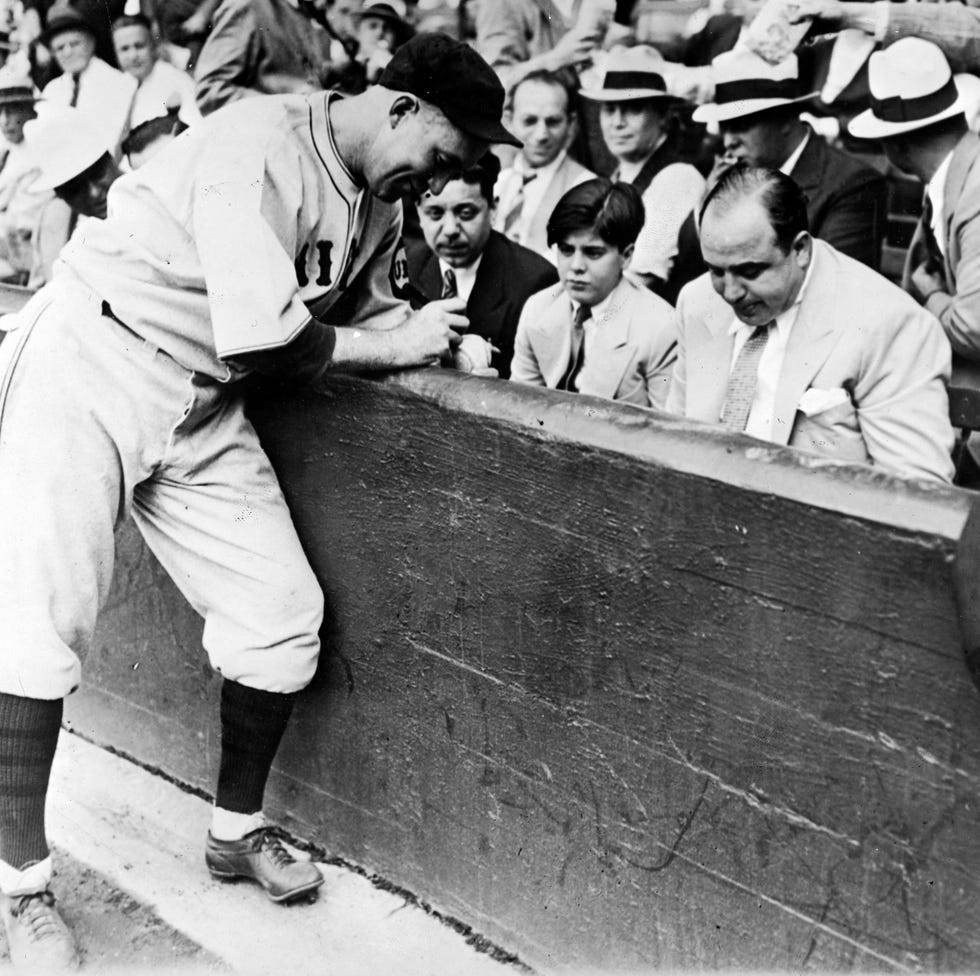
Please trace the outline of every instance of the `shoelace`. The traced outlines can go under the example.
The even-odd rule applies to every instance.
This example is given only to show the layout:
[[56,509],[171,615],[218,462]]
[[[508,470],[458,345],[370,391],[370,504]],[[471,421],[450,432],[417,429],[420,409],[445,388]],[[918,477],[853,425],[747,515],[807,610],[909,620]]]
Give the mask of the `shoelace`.
[[286,837],[285,833],[275,827],[262,828],[262,834],[260,849],[269,855],[277,867],[286,867],[295,863],[295,859],[285,848],[282,842]]
[[22,919],[22,923],[33,941],[40,941],[46,938],[60,933],[57,917],[52,910],[55,903],[55,897],[50,891],[46,890],[40,892],[24,895],[18,898],[10,910],[13,917]]

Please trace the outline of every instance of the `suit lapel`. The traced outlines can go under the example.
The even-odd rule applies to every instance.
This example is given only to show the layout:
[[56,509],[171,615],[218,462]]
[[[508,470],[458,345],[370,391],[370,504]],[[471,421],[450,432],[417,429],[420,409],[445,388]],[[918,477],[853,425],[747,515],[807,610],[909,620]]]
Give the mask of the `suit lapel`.
[[[719,423],[729,377],[734,337],[728,334],[734,319],[732,308],[709,287],[703,315],[694,310],[690,318],[692,333],[687,342],[687,416],[715,424]],[[695,327],[700,331],[694,334]]]
[[505,302],[509,252],[500,244],[500,238],[497,232],[491,232],[488,243],[484,250],[471,293],[467,302],[467,312],[482,325],[480,334],[492,341],[498,337],[502,320],[500,309]]
[[607,321],[598,321],[594,337],[593,348],[590,347],[583,378],[587,384],[589,393],[611,399],[615,398],[632,357],[632,347],[628,344],[632,325],[633,297],[631,286],[624,278],[611,295],[607,311]]
[[530,336],[535,353],[547,386],[555,389],[564,375],[569,364],[571,352],[571,332],[572,318],[571,303],[563,289],[559,289],[555,298],[544,311]]
[[821,242],[814,240],[814,267],[795,323],[789,337],[776,394],[772,440],[780,444],[787,444],[791,435],[800,399],[836,344],[844,322],[835,314],[836,304],[836,276],[831,254]]
[[529,246],[536,248],[539,242],[543,251],[547,246],[547,222],[557,203],[569,187],[570,178],[572,170],[571,162],[567,154],[556,171],[532,219],[529,230],[528,239]]
[[969,131],[960,141],[954,150],[944,185],[943,213],[941,225],[944,237],[945,276],[949,290],[955,290],[955,269],[954,264],[958,264],[953,255],[954,245],[952,230],[953,217],[964,190],[967,179],[980,154],[980,141],[976,135]]

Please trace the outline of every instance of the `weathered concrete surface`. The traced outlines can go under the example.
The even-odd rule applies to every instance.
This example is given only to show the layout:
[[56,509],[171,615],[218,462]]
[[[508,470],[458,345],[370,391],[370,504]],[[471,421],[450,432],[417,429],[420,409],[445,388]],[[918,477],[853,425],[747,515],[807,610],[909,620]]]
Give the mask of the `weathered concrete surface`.
[[[713,433],[637,410],[451,376],[434,369],[380,383],[336,378],[322,394],[256,403],[255,415],[330,603],[327,656],[290,729],[273,786],[273,809],[301,834],[397,882],[538,966],[965,969],[980,967],[980,816],[980,706],[964,666],[951,587],[951,564],[972,498],[956,490],[922,488]],[[200,626],[132,535],[124,533],[116,589],[86,667],[87,685],[69,708],[77,728],[207,789],[216,766],[215,683],[197,647]]]
[[337,864],[318,864],[326,879],[317,902],[286,907],[272,904],[257,887],[246,884],[224,884],[211,880],[203,864],[203,842],[210,815],[209,804],[139,767],[75,737],[63,734],[56,762],[48,811],[49,833],[57,845],[55,889],[66,917],[75,927],[88,972],[198,976],[234,973],[243,976],[470,976],[520,976],[521,970],[476,951],[461,935],[398,894],[380,889],[358,873]]

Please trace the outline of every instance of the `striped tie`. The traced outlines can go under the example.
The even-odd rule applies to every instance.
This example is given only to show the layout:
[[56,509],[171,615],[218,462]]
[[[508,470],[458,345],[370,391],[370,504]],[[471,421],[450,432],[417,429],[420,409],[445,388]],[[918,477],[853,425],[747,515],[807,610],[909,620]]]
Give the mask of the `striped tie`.
[[454,298],[458,296],[457,280],[454,272],[451,268],[447,268],[443,276],[443,282],[441,298],[443,299]]
[[578,392],[577,381],[584,364],[585,357],[584,324],[591,316],[592,312],[590,307],[581,305],[576,309],[571,337],[571,348],[568,367],[557,388],[571,392]]
[[517,241],[517,226],[521,218],[524,204],[525,190],[528,184],[537,178],[536,172],[523,175],[521,184],[512,200],[502,221],[502,232],[510,239]]
[[759,364],[770,334],[770,328],[773,322],[754,330],[740,351],[730,375],[721,417],[724,427],[731,431],[744,431],[755,395],[758,378]]

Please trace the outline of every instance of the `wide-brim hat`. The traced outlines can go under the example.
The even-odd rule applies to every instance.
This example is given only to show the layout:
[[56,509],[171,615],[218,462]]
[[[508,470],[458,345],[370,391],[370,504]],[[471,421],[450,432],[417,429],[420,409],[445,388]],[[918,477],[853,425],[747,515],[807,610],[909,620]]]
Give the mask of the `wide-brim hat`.
[[369,0],[353,15],[358,25],[363,17],[373,17],[383,20],[392,26],[396,34],[396,43],[400,45],[415,35],[415,29],[406,19],[407,13],[404,3],[399,0]]
[[884,50],[871,54],[868,71],[871,107],[851,120],[847,130],[853,137],[864,139],[883,139],[909,132],[964,113],[966,106],[956,86],[949,64],[939,47],[921,38],[910,37],[899,40]]
[[602,59],[597,82],[583,87],[580,91],[581,97],[600,102],[614,102],[657,99],[667,102],[677,102],[683,100],[668,92],[665,76],[662,69],[663,59],[654,49],[643,46],[631,48],[615,48]]
[[95,29],[81,13],[66,3],[57,3],[48,11],[45,28],[41,35],[41,41],[48,47],[55,36],[69,30],[82,30],[95,37]]
[[41,173],[29,188],[32,193],[55,189],[79,175],[109,151],[103,136],[94,130],[88,118],[76,109],[67,107],[48,107],[37,118],[27,122],[24,127],[25,145]]
[[714,101],[698,107],[692,115],[694,121],[704,123],[721,123],[791,105],[805,103],[817,97],[816,92],[802,93],[797,58],[795,54],[774,65],[747,48],[724,52],[713,59],[711,67],[714,86]]
[[17,104],[34,105],[39,101],[39,96],[31,84],[26,83],[0,86],[0,106]]

